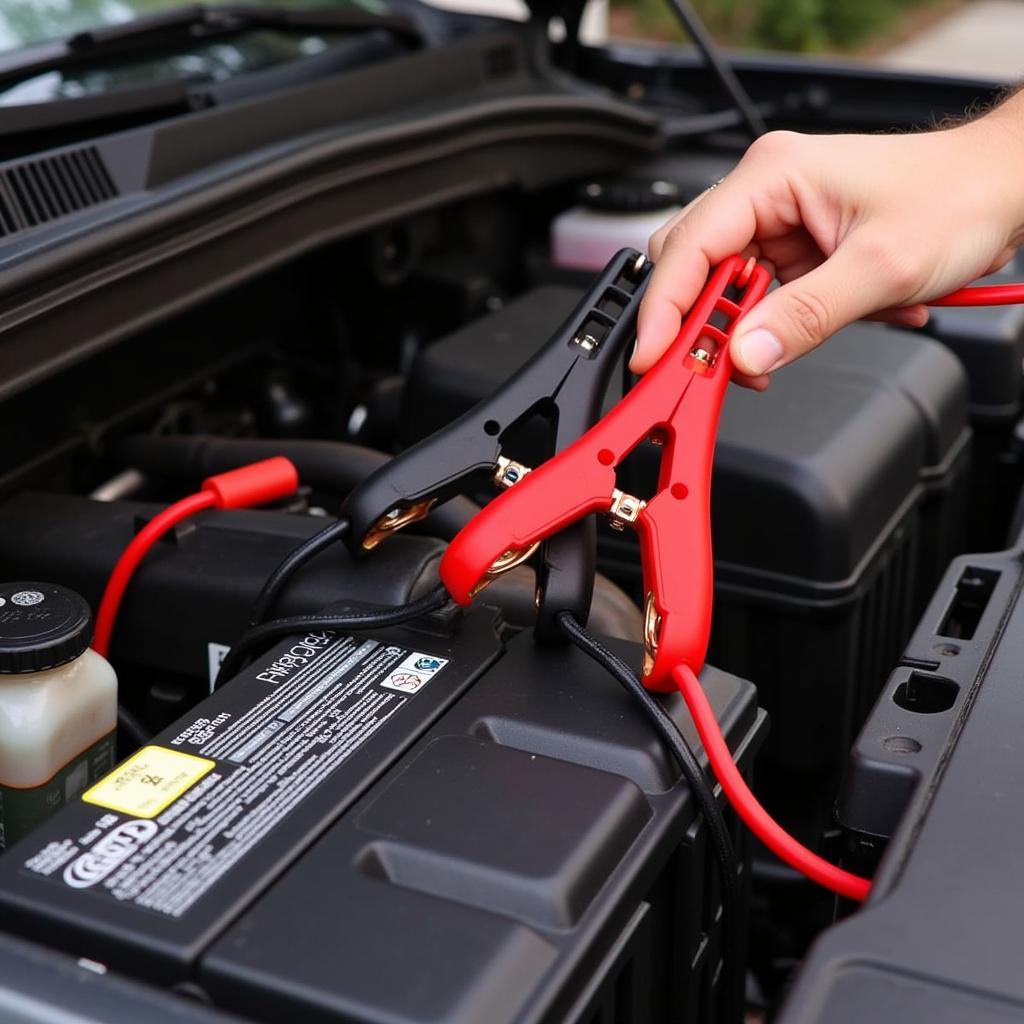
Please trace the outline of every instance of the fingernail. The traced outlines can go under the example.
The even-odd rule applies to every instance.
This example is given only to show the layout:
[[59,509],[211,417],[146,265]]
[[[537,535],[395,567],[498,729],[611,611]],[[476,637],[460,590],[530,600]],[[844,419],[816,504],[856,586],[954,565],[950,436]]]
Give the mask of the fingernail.
[[627,365],[631,373],[636,374],[639,372],[633,367],[639,350],[639,337],[634,342],[634,344]]
[[782,359],[784,352],[782,344],[770,331],[764,328],[755,328],[742,336],[737,342],[738,353],[742,362],[752,376],[768,372]]

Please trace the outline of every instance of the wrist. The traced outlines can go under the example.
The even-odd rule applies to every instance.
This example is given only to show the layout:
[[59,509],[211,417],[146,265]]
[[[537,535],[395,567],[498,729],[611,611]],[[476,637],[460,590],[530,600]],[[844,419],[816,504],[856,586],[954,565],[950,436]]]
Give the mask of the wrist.
[[1024,185],[1019,170],[1024,164],[1024,91],[1018,91],[983,116],[956,129],[966,137],[966,144],[981,163],[977,180],[965,182],[965,186],[984,189],[993,203],[995,215],[1000,218],[1009,238],[1017,245],[1024,243]]

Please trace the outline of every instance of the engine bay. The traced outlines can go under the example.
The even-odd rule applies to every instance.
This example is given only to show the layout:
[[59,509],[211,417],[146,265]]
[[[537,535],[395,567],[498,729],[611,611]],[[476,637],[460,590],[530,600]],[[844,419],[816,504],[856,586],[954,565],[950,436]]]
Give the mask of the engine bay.
[[[190,180],[193,151],[170,136],[151,150],[145,203],[169,182],[179,190],[130,227],[84,223],[64,250],[42,229],[12,256],[0,337],[0,582],[16,584],[6,602],[48,584],[79,594],[95,613],[121,552],[160,512],[216,475],[281,455],[298,470],[296,492],[259,508],[208,508],[170,530],[149,552],[124,593],[108,655],[117,677],[116,747],[52,802],[68,805],[0,855],[0,936],[59,953],[64,974],[131,982],[119,1004],[146,1020],[530,1021],[580,1024],[726,1020],[722,898],[706,824],[677,765],[614,681],[570,646],[532,642],[539,571],[528,562],[499,577],[468,613],[448,607],[372,634],[304,627],[263,652],[223,689],[217,675],[277,565],[336,519],[350,492],[391,459],[468,412],[514,376],[566,321],[612,253],[628,245],[642,251],[652,229],[724,175],[743,154],[743,138],[729,128],[688,141],[656,140],[659,68],[634,75],[649,107],[623,113],[624,96],[596,99],[580,86],[547,103],[550,124],[519,119],[516,75],[536,74],[530,40],[502,27],[486,45],[494,119],[447,125],[433,111],[418,145],[437,148],[412,192],[397,179],[387,200],[343,179],[351,153],[275,153],[280,167],[217,152],[226,185]],[[1021,312],[938,309],[922,331],[858,323],[776,377],[765,395],[731,388],[719,428],[712,486],[715,596],[705,689],[742,773],[771,812],[806,845],[869,876],[879,868],[920,775],[901,767],[922,750],[914,716],[955,711],[934,682],[995,612],[998,571],[956,557],[1015,545],[1020,529]],[[753,840],[726,809],[739,869],[741,983],[747,1020],[819,1020],[804,989],[786,1018],[785,998],[814,941],[855,909],[812,885]],[[405,605],[429,595],[448,544],[495,493],[484,476],[363,559],[338,544],[314,556],[277,596],[276,617]],[[600,524],[589,628],[634,664],[645,640],[644,588],[635,534]],[[645,442],[621,466],[618,486],[645,499],[657,490],[659,447]],[[537,423],[502,439],[516,464],[537,464]],[[334,206],[316,206],[298,165],[313,160]],[[663,704],[689,742],[697,737],[675,694]],[[605,410],[636,384],[626,371],[612,375]],[[571,107],[578,119],[573,159],[560,157]],[[596,62],[615,81],[612,57],[579,56],[581,76]],[[392,160],[378,112],[375,160]],[[472,135],[456,171],[441,158]],[[173,203],[197,203],[191,220],[168,211]],[[824,127],[846,127],[853,117],[839,108]],[[201,137],[218,146],[215,111]],[[319,108],[302,113],[315,136]],[[873,762],[879,743],[895,761]],[[160,794],[135,792],[147,777]]]

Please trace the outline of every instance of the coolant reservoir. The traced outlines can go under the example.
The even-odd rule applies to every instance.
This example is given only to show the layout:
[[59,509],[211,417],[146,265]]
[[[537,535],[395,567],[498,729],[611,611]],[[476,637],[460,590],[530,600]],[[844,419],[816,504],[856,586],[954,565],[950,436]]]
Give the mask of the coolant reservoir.
[[561,269],[599,271],[618,250],[628,246],[646,253],[649,237],[682,208],[678,188],[669,181],[623,178],[592,181],[585,184],[580,191],[580,203],[558,215],[552,223],[551,234],[552,263]]
[[110,663],[88,648],[93,634],[90,607],[78,594],[57,585],[37,583],[0,584],[0,850],[20,838],[114,767],[118,683]]

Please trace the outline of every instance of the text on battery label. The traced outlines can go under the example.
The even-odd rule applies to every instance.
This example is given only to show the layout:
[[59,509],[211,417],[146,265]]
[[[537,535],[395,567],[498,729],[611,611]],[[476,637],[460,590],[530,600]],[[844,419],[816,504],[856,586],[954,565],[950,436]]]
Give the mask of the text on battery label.
[[137,851],[143,842],[155,835],[159,827],[150,820],[133,820],[125,822],[107,834],[87,852],[78,857],[66,867],[63,875],[65,883],[74,888],[88,888],[103,880]]
[[332,634],[327,632],[309,634],[302,640],[294,645],[287,651],[277,656],[274,662],[256,676],[260,681],[271,683],[278,683],[286,679],[298,668],[308,665],[331,640]]

